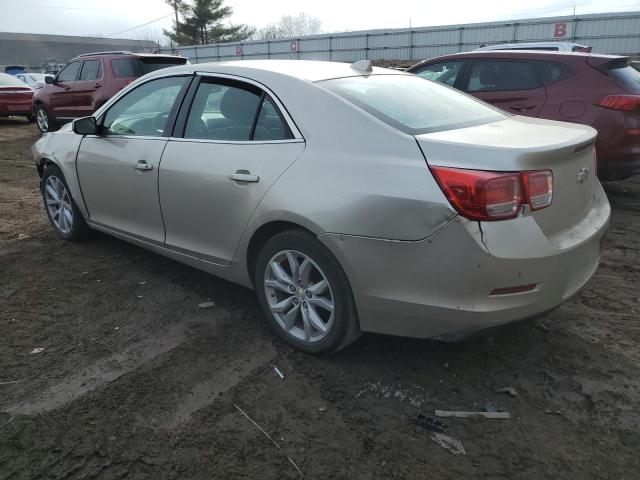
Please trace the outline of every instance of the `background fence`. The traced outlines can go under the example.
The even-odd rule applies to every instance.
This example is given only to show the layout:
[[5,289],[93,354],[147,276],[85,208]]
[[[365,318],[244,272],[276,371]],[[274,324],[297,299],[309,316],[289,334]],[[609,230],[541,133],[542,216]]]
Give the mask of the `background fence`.
[[266,41],[251,41],[160,49],[162,53],[178,52],[189,58],[192,63],[245,59],[307,59],[351,62],[359,59],[386,60],[420,60],[442,55],[472,50],[484,44],[541,41],[569,41],[593,46],[593,51],[601,53],[639,55],[640,51],[640,11],[634,12],[612,13],[559,17],[446,26],[363,31],[327,34]]

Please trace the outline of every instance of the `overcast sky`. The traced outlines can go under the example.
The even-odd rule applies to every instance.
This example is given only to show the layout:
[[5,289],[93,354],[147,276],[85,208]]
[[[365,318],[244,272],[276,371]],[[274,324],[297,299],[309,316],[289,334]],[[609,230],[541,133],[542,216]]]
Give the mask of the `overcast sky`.
[[[414,27],[525,18],[541,16],[572,15],[574,9],[579,14],[618,11],[640,10],[640,0],[537,0],[535,8],[530,0],[453,0],[445,1],[411,0],[395,0],[388,2],[350,0],[227,0],[226,4],[235,9],[231,21],[235,23],[245,23],[259,28],[275,21],[282,15],[304,12],[321,20],[324,31],[331,32],[368,29],[409,27],[409,21]],[[162,0],[0,0],[0,31],[76,35],[84,35],[159,40],[163,28],[169,28],[172,21],[170,7]],[[132,28],[153,21],[165,15],[169,17],[139,28]]]

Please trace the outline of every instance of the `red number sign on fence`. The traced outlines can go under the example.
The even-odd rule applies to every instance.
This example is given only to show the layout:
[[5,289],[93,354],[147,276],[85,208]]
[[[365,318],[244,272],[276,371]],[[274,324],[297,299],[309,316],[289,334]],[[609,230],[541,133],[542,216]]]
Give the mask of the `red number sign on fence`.
[[561,23],[556,23],[555,26],[554,36],[555,38],[564,37],[567,35],[567,24],[563,22]]
[[290,49],[294,52],[297,52],[299,49],[299,43],[296,39],[295,41],[291,41],[290,45]]
[[241,45],[237,45],[236,48],[236,54],[238,55],[242,55],[243,53],[242,47]]

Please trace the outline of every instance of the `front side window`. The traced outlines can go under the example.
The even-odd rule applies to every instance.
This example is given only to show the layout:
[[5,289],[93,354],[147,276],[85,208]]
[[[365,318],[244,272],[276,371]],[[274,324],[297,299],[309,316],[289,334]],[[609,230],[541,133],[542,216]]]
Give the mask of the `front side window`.
[[258,89],[252,86],[239,84],[235,82],[218,82],[210,80],[204,80],[199,85],[190,110],[184,134],[184,138],[226,141],[277,140],[292,138],[291,133],[272,100]]
[[429,80],[436,81],[452,86],[453,86],[461,71],[462,70],[463,62],[459,61],[452,61],[450,62],[441,62],[426,66],[416,74],[421,77]]
[[368,75],[322,81],[318,83],[390,125],[402,131],[413,135],[438,131],[448,130],[498,121],[507,118],[505,114],[482,102],[441,84],[430,82],[413,75]]
[[476,60],[472,65],[467,92],[483,92],[502,91],[525,90],[537,88],[542,86],[541,81],[534,67],[530,62],[512,61],[486,60]]
[[72,82],[76,79],[78,71],[80,68],[81,62],[73,62],[69,64],[59,73],[57,78],[59,82]]
[[101,77],[101,62],[98,60],[86,60],[83,64],[79,80],[83,81],[96,80]]
[[170,114],[183,87],[187,81],[187,77],[169,77],[150,81],[129,92],[115,103],[107,112],[102,125],[104,133],[113,135],[164,136]]

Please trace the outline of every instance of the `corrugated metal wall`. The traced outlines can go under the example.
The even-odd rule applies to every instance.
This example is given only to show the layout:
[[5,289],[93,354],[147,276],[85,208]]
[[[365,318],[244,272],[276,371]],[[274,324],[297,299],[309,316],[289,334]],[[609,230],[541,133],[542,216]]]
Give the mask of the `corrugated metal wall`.
[[273,58],[326,60],[351,62],[359,59],[410,60],[426,59],[447,54],[472,50],[484,44],[541,41],[569,41],[593,46],[593,52],[613,54],[640,55],[640,11],[638,12],[610,13],[486,23],[405,29],[378,30],[329,34],[280,40],[243,42],[180,47],[176,49],[162,48],[162,53],[177,52],[189,58],[192,63],[231,60]]

